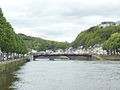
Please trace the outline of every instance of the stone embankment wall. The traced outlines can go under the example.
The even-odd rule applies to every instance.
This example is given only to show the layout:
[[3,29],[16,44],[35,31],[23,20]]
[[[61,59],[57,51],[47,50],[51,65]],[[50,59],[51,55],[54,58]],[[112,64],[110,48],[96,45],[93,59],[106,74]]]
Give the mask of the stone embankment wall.
[[1,61],[0,64],[0,72],[2,72],[7,71],[12,69],[17,68],[20,66],[21,66],[26,63],[26,59],[29,58],[31,61],[32,59],[32,57],[30,55],[29,57],[25,57],[18,59],[13,60]]
[[105,59],[103,60],[111,60],[116,61],[120,61],[120,55],[109,55],[107,56],[100,56]]

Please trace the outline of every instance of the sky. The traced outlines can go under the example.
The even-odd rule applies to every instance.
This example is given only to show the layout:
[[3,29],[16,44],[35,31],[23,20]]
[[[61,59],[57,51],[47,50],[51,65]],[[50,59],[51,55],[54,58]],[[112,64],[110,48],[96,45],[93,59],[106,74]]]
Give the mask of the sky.
[[2,8],[4,15],[7,19],[12,25],[16,33],[22,33],[30,36],[39,37],[50,40],[59,41],[66,41],[70,42],[74,41],[78,34],[82,31],[87,29],[91,27],[99,24],[104,21],[119,21],[120,19],[120,0],[0,0],[0,7]]

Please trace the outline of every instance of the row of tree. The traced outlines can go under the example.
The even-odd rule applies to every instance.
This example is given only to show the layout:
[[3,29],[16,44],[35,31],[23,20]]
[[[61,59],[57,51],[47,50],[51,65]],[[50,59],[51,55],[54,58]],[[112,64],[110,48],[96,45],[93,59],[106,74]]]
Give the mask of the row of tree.
[[103,45],[103,49],[106,50],[107,50],[108,54],[112,54],[110,55],[115,54],[113,55],[118,54],[119,51],[120,53],[120,33],[114,33],[116,34],[112,34],[110,38],[106,41],[105,42]]
[[23,54],[27,53],[27,49],[25,43],[24,42],[20,37],[20,36],[15,33],[10,23],[8,22],[7,21],[5,17],[3,15],[1,8],[0,9],[0,48],[3,53],[8,53],[6,54],[12,53]]

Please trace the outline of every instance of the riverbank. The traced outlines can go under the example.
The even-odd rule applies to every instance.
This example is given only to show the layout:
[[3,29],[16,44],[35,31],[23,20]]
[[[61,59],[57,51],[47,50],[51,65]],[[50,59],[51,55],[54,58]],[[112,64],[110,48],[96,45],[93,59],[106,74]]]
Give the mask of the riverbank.
[[0,86],[1,90],[14,90],[9,87],[13,84],[11,83],[15,81],[18,80],[18,79],[13,76],[13,72],[18,70],[20,66],[24,65],[26,63],[25,58],[24,56],[24,58],[16,59],[15,60],[3,61],[0,62]]
[[5,61],[1,61],[0,64],[0,90],[15,90],[9,86],[12,86],[14,84],[12,83],[16,81],[20,79],[14,76],[14,72],[20,69],[21,65],[22,67],[27,61],[28,63],[28,59],[32,60],[32,56],[28,56],[26,57],[25,57],[17,59]]
[[0,62],[0,72],[2,72],[10,70],[20,66],[26,63],[26,58],[27,58],[29,57],[24,57],[22,58],[13,60],[3,61]]
[[106,56],[99,56],[104,59],[102,60],[111,60],[116,61],[120,61],[120,55],[108,55]]
[[[92,58],[89,60],[107,60],[116,61],[120,61],[120,55],[108,55],[104,56],[102,55],[92,55]],[[74,60],[88,60],[88,58],[80,56],[76,57],[71,57],[73,61]]]

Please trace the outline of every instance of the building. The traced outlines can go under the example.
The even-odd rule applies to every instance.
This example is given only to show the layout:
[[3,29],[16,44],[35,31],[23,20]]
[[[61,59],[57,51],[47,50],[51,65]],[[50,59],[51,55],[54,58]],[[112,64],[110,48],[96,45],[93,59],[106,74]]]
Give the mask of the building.
[[63,54],[64,52],[64,50],[63,49],[59,49],[57,50],[56,50],[55,54]]
[[50,50],[46,50],[45,53],[48,54],[52,54],[53,52],[51,49]]
[[90,50],[91,54],[103,55],[107,55],[107,51],[102,49],[102,44],[95,44],[92,48],[91,46],[91,50],[90,48],[91,52]]
[[119,26],[120,25],[120,21],[115,22],[111,22],[110,21],[106,22],[102,22],[102,23],[97,26],[99,26],[104,28],[110,26]]

